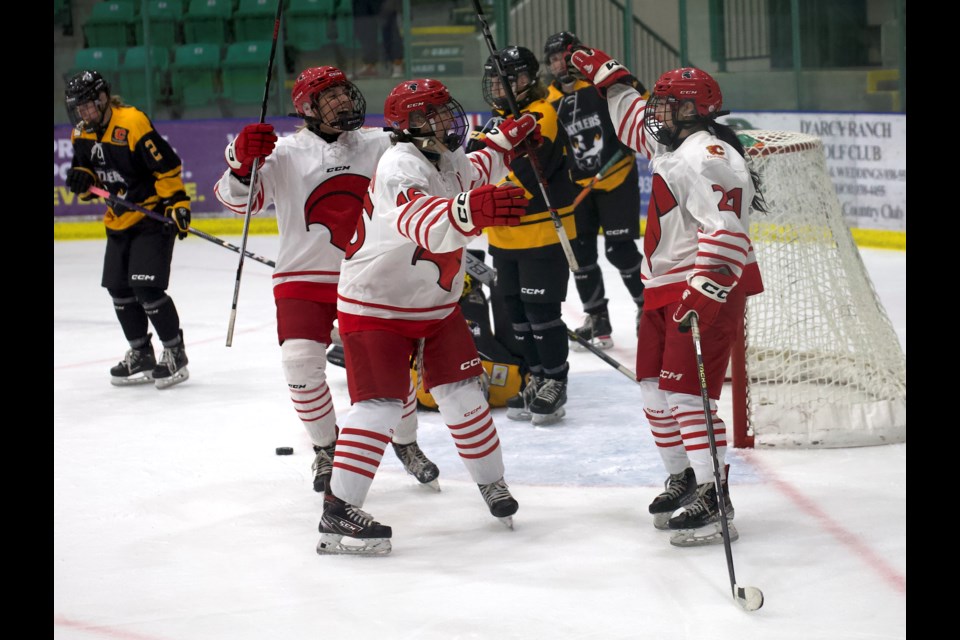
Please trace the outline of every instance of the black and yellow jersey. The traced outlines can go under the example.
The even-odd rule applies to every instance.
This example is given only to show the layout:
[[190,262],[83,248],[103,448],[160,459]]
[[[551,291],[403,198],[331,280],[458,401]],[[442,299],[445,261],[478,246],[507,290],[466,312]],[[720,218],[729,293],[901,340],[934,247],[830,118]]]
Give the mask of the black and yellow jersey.
[[[559,237],[542,194],[539,181],[529,157],[520,157],[511,162],[511,171],[506,180],[524,188],[526,197],[530,199],[526,215],[522,217],[519,225],[511,227],[487,227],[491,256],[503,251],[523,251],[533,257],[542,250],[555,250],[559,245]],[[559,215],[568,238],[572,240],[576,237],[572,203],[581,188],[570,180],[565,152],[566,142],[565,133],[558,129],[556,112],[548,100],[536,100],[522,109],[521,113],[533,113],[537,115],[544,142],[535,152],[543,175],[550,203]],[[494,117],[502,117],[503,113],[495,112]]]
[[592,84],[578,79],[570,94],[565,94],[555,82],[550,85],[547,99],[555,108],[560,127],[565,131],[568,144],[569,167],[572,179],[581,186],[587,186],[594,177],[619,150],[623,154],[622,158],[605,171],[606,176],[594,186],[595,190],[608,191],[620,186],[630,173],[630,168],[635,162],[634,151],[619,141],[615,127],[610,118],[607,103]]
[[[156,209],[163,200],[169,205],[190,207],[181,174],[181,160],[167,141],[155,131],[149,118],[136,107],[111,105],[111,118],[105,126],[92,133],[76,128],[71,135],[74,153],[71,168],[81,167],[93,172],[106,190],[149,209]],[[109,205],[104,217],[104,223],[109,229],[118,230],[129,228],[144,218],[146,214],[136,211],[128,211],[118,214]]]

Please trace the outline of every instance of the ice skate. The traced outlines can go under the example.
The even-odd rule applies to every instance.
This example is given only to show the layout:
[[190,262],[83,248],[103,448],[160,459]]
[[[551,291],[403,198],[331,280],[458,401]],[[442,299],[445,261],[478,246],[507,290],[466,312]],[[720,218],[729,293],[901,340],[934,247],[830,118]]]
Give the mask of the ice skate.
[[408,474],[412,475],[423,485],[439,492],[440,488],[438,481],[439,469],[434,463],[427,458],[416,442],[404,445],[392,442],[393,448]]
[[164,348],[160,361],[153,370],[153,378],[158,389],[165,389],[189,379],[189,372],[186,366],[189,361],[185,352],[182,329],[180,335],[180,343],[172,347]]
[[[613,347],[614,343],[611,336],[612,330],[608,311],[604,310],[589,314],[585,320],[583,325],[575,330],[575,333],[585,341],[600,349],[609,349]],[[570,347],[578,351],[584,351],[585,349],[579,342],[573,341]]]
[[541,376],[532,375],[523,390],[518,394],[510,398],[506,401],[507,413],[507,418],[512,420],[525,421],[531,419],[530,406],[544,380]]
[[138,348],[132,348],[127,351],[123,360],[111,369],[111,384],[115,386],[122,386],[135,385],[153,382],[153,370],[157,364],[151,341],[152,334],[148,334],[145,344]]
[[507,526],[508,528],[513,529],[513,515],[518,511],[518,503],[512,496],[503,478],[493,483],[478,486],[483,497],[491,513]]
[[670,474],[664,483],[664,491],[655,497],[649,506],[649,512],[654,515],[654,525],[656,529],[663,530],[669,529],[668,523],[674,512],[690,504],[697,498],[697,486],[694,471],[690,466],[679,473],[675,474]]
[[556,423],[566,415],[563,407],[567,400],[567,380],[546,379],[538,391],[536,396],[530,405],[531,422],[535,426],[546,426]]
[[313,477],[313,488],[315,492],[322,493],[329,484],[332,473],[333,460],[335,449],[335,443],[325,447],[313,446],[316,455],[312,465]]
[[[672,545],[682,547],[703,546],[723,543],[722,527],[715,483],[711,482],[697,486],[697,498],[679,514],[668,521],[668,528],[679,532],[672,536],[670,541]],[[734,509],[729,497],[729,488],[725,479],[722,483],[727,526],[731,543],[739,538],[738,532],[732,523],[734,516]]]
[[375,521],[371,515],[343,501],[331,494],[326,494],[324,500],[324,509],[319,525],[321,536],[316,548],[318,554],[369,555],[373,556],[390,554],[392,547],[391,543],[392,529]]

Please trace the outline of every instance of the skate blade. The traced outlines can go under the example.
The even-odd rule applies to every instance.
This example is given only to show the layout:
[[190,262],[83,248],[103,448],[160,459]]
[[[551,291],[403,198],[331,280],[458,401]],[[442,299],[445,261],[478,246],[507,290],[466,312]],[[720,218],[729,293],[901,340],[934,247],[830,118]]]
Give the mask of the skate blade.
[[565,409],[561,406],[557,411],[550,414],[533,414],[531,420],[532,424],[535,426],[546,426],[554,424],[560,421],[565,415]]
[[158,378],[154,379],[157,388],[163,390],[185,381],[189,378],[189,370],[185,367],[180,369],[171,376],[164,378]]
[[139,374],[135,374],[129,377],[111,377],[111,384],[118,387],[127,386],[133,386],[151,383],[155,381],[152,376],[152,372],[142,372]]
[[674,512],[667,512],[661,513],[653,514],[653,522],[655,529],[660,530],[669,530],[668,523]]
[[392,550],[391,540],[387,538],[375,538],[361,539],[347,538],[348,542],[343,541],[344,536],[339,534],[322,533],[316,548],[317,553],[321,555],[346,555],[369,556],[381,556],[388,555]]
[[508,419],[518,421],[531,421],[532,415],[529,411],[510,408],[508,408],[506,415]]
[[436,479],[426,482],[419,482],[420,486],[433,491],[437,492],[441,492],[441,490],[438,479]]
[[[681,530],[670,538],[671,545],[679,547],[693,547],[714,545],[723,543],[722,525],[718,522],[697,529]],[[739,534],[736,528],[732,523],[728,523],[728,530],[730,537],[730,541],[733,542],[739,539]]]
[[513,516],[505,516],[496,518],[508,528],[508,529],[512,530],[514,529]]
[[[611,336],[607,336],[603,337],[596,337],[587,341],[593,346],[602,350],[606,350],[611,349],[614,345],[614,343]],[[575,351],[580,352],[588,351],[588,349],[580,343],[576,341],[570,341],[570,348]]]

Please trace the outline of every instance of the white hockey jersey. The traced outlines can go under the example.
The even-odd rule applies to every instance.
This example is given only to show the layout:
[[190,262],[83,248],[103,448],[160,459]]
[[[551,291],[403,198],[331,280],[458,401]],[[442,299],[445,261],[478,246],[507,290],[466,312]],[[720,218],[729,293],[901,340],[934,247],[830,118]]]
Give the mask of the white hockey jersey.
[[399,143],[381,157],[376,176],[369,186],[363,213],[343,264],[338,294],[339,325],[342,331],[385,325],[384,321],[403,320],[421,324],[406,325],[414,329],[448,316],[458,305],[464,282],[465,248],[474,237],[464,235],[455,228],[450,217],[451,199],[460,193],[503,179],[509,173],[499,153],[484,149],[467,154],[461,149],[440,155],[439,171],[412,143]]
[[645,308],[655,309],[679,299],[691,273],[729,269],[748,296],[763,292],[763,286],[749,234],[751,203],[756,195],[746,162],[735,149],[706,130],[689,135],[676,151],[671,151],[648,136],[643,126],[646,102],[636,90],[620,83],[608,90],[608,106],[621,141],[650,158],[653,177],[645,231],[641,276],[644,282]]
[[[366,190],[383,152],[391,146],[390,133],[379,129],[362,129],[343,133],[332,144],[305,128],[294,134],[279,138],[272,154],[266,158],[257,175],[257,187],[251,213],[257,213],[274,204],[281,241],[273,277],[275,298],[297,298],[331,303],[336,301],[336,290],[345,249],[354,233]],[[241,215],[245,215],[250,189],[231,175],[228,168],[214,188],[215,196],[226,208]]]

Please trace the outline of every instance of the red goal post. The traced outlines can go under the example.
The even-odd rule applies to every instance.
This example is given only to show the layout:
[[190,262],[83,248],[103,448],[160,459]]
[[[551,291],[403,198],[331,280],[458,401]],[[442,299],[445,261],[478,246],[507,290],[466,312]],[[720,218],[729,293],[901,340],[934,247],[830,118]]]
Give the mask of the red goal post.
[[748,299],[744,330],[730,360],[735,447],[825,448],[873,445],[905,441],[906,409],[906,361],[898,337],[879,299],[844,219],[827,169],[821,139],[796,132],[749,130],[738,132],[750,166],[759,173],[770,213],[752,213],[750,234],[766,290]]

